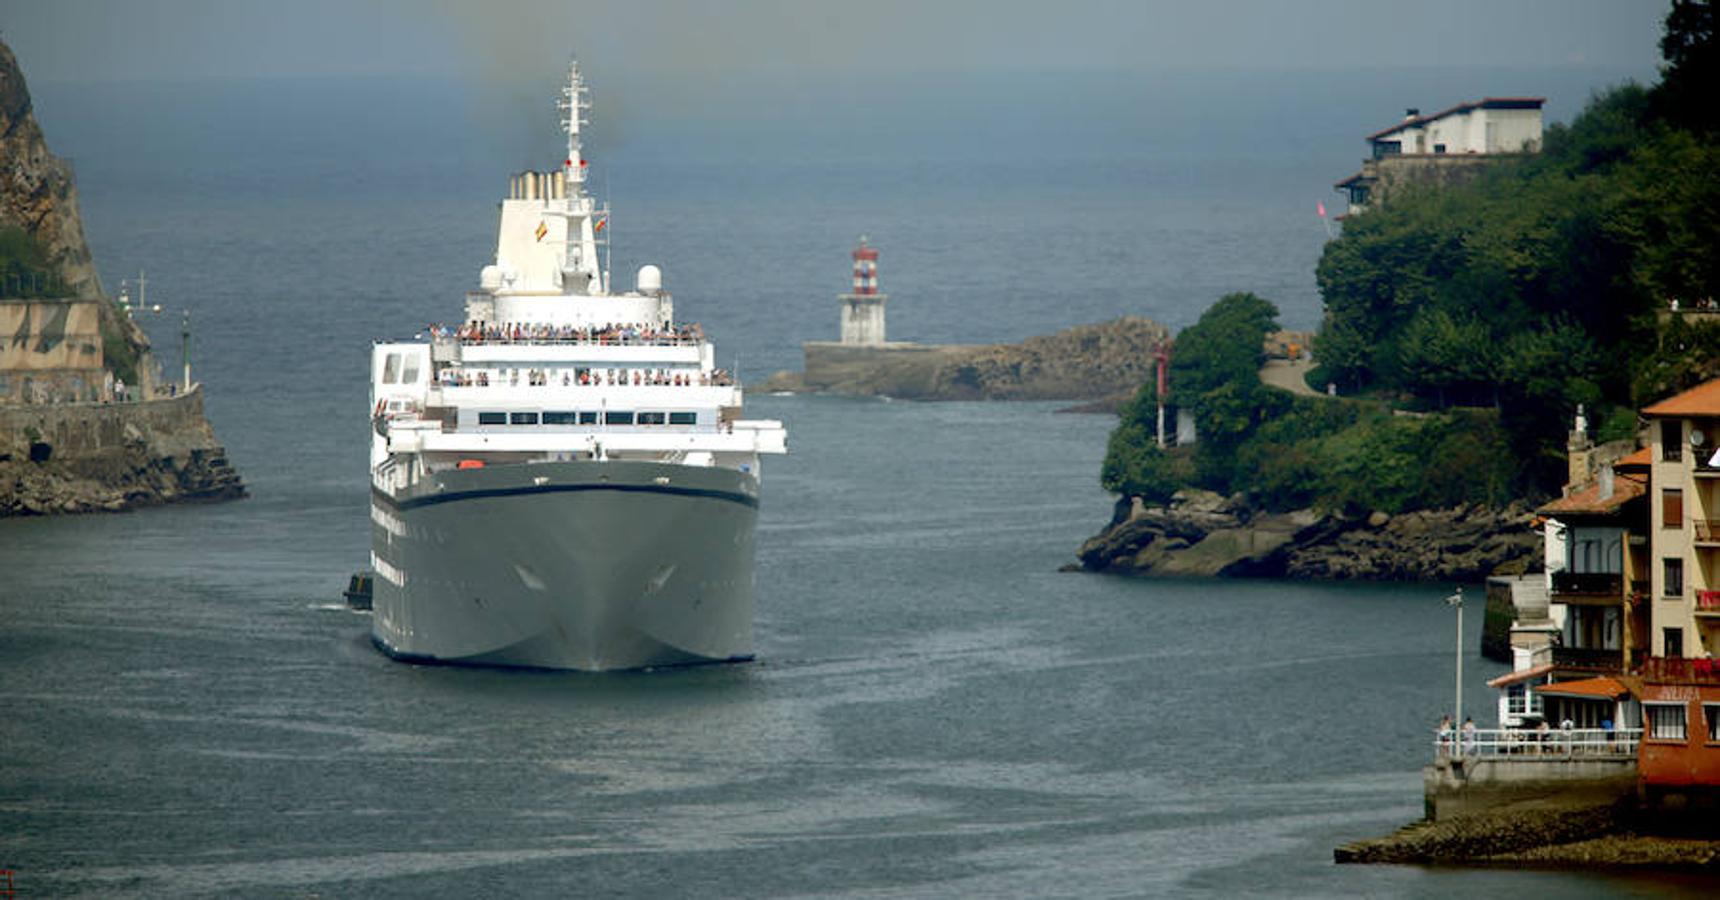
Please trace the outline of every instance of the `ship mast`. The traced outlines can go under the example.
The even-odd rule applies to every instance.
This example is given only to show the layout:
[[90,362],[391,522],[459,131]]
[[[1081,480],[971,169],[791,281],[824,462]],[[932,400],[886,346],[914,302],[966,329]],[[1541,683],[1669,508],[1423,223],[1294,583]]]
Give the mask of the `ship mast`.
[[563,268],[569,278],[564,275],[564,283],[579,284],[582,275],[586,289],[576,292],[590,295],[603,295],[607,293],[597,254],[599,222],[606,218],[607,210],[598,210],[585,188],[589,167],[582,153],[581,126],[589,123],[585,116],[590,107],[588,93],[577,61],[570,60],[567,84],[556,105],[561,115],[560,124],[567,137],[567,150],[562,169],[567,186],[567,209],[570,231]]

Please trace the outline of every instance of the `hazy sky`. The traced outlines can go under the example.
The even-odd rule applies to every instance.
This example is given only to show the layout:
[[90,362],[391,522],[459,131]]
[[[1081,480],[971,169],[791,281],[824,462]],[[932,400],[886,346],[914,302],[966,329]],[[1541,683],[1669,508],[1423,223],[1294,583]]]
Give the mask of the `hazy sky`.
[[1653,72],[1666,0],[1441,0],[1432,3],[1383,0],[885,0],[601,0],[493,0],[484,3],[426,0],[0,0],[0,36],[14,48],[32,82],[182,81],[214,78],[420,75],[539,80],[552,76],[571,51],[595,66],[721,78],[728,74],[767,72],[852,77],[872,70],[900,75],[913,72],[1128,68],[1307,68],[1373,66],[1592,66]]

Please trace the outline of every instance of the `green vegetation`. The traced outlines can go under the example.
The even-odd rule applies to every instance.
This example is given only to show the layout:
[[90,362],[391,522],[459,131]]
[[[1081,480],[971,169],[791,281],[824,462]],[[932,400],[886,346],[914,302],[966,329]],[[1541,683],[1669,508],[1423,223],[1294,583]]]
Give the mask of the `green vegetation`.
[[[1360,402],[1293,398],[1260,386],[1255,374],[1276,309],[1249,293],[1226,296],[1178,338],[1169,401],[1193,412],[1201,442],[1190,450],[1160,451],[1154,446],[1155,385],[1148,384],[1125,410],[1111,440],[1101,477],[1107,489],[1160,502],[1182,486],[1253,493],[1265,506],[1395,510],[1547,494],[1562,481],[1564,436],[1577,403],[1586,404],[1601,441],[1632,435],[1637,407],[1720,374],[1720,104],[1715,104],[1714,6],[1707,0],[1675,0],[1666,21],[1661,82],[1651,89],[1627,84],[1597,95],[1572,123],[1546,128],[1543,153],[1490,166],[1468,185],[1405,192],[1346,222],[1342,237],[1329,244],[1316,270],[1327,313],[1313,348],[1325,375]],[[1423,415],[1392,415],[1389,404],[1422,411]],[[1687,315],[1714,306],[1713,318]]]
[[14,226],[0,226],[0,297],[30,299],[58,296],[62,288],[51,265],[37,243],[28,232]]
[[1499,410],[1511,452],[1526,468],[1525,488],[1547,490],[1559,483],[1564,432],[1579,402],[1616,427],[1623,414],[1659,397],[1720,374],[1720,326],[1656,318],[1677,299],[1683,311],[1710,304],[1720,283],[1720,147],[1715,147],[1715,105],[1692,86],[1713,67],[1712,6],[1680,0],[1668,15],[1663,82],[1652,90],[1629,84],[1600,94],[1572,124],[1547,128],[1543,154],[1492,167],[1471,185],[1396,195],[1388,203],[1346,222],[1343,236],[1329,245],[1316,272],[1328,313],[1314,348],[1333,381],[1348,389],[1412,401],[1426,410],[1481,405]]
[[1264,335],[1276,329],[1276,308],[1254,294],[1231,294],[1221,300],[1178,336],[1168,401],[1191,412],[1202,439],[1191,448],[1158,449],[1155,442],[1157,385],[1147,383],[1121,412],[1119,425],[1111,436],[1100,479],[1108,490],[1161,503],[1183,487],[1197,487],[1224,493],[1243,492],[1268,509],[1314,508],[1355,513],[1379,509],[1391,512],[1465,502],[1504,503],[1519,486],[1499,415],[1491,410],[1460,410],[1438,415],[1399,415],[1377,402],[1294,396],[1262,385],[1258,378]]

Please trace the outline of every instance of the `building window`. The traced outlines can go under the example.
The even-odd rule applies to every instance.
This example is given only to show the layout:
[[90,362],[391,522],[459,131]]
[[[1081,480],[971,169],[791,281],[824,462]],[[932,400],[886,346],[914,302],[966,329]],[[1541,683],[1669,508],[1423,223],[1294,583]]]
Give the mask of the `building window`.
[[507,414],[502,412],[480,412],[478,415],[478,424],[482,426],[485,425],[503,425],[507,424]]
[[1680,658],[1684,657],[1682,645],[1682,629],[1678,627],[1663,628],[1663,656],[1670,658]]
[[1683,576],[1683,558],[1665,558],[1663,562],[1663,596],[1670,598],[1682,598],[1684,593]]
[[630,411],[611,411],[605,413],[604,422],[607,425],[632,425],[634,422],[634,414]]
[[1443,143],[1435,143],[1433,151],[1436,154],[1445,154],[1447,151],[1447,145]]
[[696,424],[696,413],[692,412],[671,412],[669,415],[669,424],[674,425],[692,425]]
[[1644,709],[1647,720],[1648,737],[1656,739],[1675,740],[1686,740],[1686,708],[1684,704],[1660,703],[1644,703]]
[[544,411],[542,415],[542,425],[573,425],[577,423],[577,414],[572,411]]
[[538,424],[538,413],[534,412],[515,412],[510,414],[510,424],[515,425],[534,425]]
[[639,412],[637,418],[637,424],[642,425],[663,425],[666,421],[666,414],[662,412]]
[[1702,707],[1706,723],[1707,741],[1711,743],[1720,742],[1720,704],[1704,703]]
[[1402,153],[1402,141],[1375,141],[1373,145],[1374,155],[1374,159],[1380,159],[1389,155],[1397,155]]
[[1508,686],[1506,690],[1507,708],[1508,715],[1519,717],[1526,715],[1540,715],[1543,709],[1542,698],[1539,693],[1532,691],[1528,684],[1519,682]]
[[394,384],[399,383],[399,372],[401,360],[401,353],[390,353],[385,356],[383,379],[383,384]]
[[1666,528],[1681,528],[1683,520],[1683,505],[1681,489],[1669,489],[1663,489],[1662,520],[1662,526]]
[[1370,191],[1368,187],[1363,185],[1354,185],[1348,188],[1349,194],[1349,203],[1356,206],[1364,206],[1369,202],[1370,196]]
[[1661,427],[1662,459],[1668,461],[1676,461],[1682,458],[1682,421],[1676,420],[1662,420]]

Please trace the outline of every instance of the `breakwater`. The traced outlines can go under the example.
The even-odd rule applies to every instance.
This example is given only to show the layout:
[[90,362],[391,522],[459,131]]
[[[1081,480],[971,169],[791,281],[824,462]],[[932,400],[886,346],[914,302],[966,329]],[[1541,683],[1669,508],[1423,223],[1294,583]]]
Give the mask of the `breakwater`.
[[1155,351],[1170,336],[1167,327],[1144,317],[1126,316],[1108,322],[1078,326],[1012,344],[925,344],[901,342],[868,345],[813,341],[803,345],[805,363],[803,372],[779,372],[754,388],[760,390],[881,396],[917,400],[1100,400],[1126,398],[1154,377]]
[[195,387],[180,395],[130,403],[82,403],[0,406],[0,517],[122,510],[177,501],[231,499],[246,495],[243,483],[228,461],[204,415],[201,388]]

